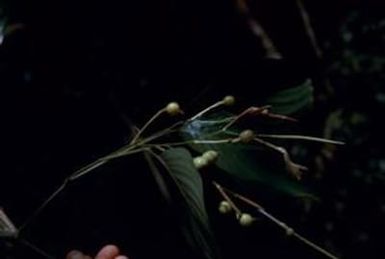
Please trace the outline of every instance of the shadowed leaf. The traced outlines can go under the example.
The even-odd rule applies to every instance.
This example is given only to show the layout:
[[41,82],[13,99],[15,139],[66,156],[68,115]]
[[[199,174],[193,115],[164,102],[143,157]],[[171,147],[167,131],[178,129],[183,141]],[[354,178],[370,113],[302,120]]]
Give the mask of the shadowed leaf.
[[285,115],[291,115],[297,113],[306,108],[312,105],[313,101],[313,89],[312,82],[309,78],[305,82],[298,86],[286,89],[278,92],[266,99],[265,104],[272,106],[272,112]]
[[193,158],[186,148],[173,148],[162,153],[161,157],[175,182],[185,202],[185,208],[184,221],[181,225],[183,233],[185,236],[188,243],[195,251],[198,251],[200,257],[210,259],[219,258],[214,238],[209,225],[208,216],[205,207],[202,179],[193,164]]
[[[302,185],[290,177],[286,171],[283,159],[280,154],[273,154],[260,145],[251,144],[229,143],[224,144],[194,144],[190,147],[201,153],[210,150],[216,150],[219,154],[219,158],[216,162],[216,165],[225,172],[232,176],[249,182],[267,186],[290,195],[298,197],[311,196]],[[224,132],[217,132],[227,123],[221,117],[214,120],[195,120],[185,125],[182,129],[182,135],[187,140],[195,139],[200,140],[224,139],[230,137]],[[213,135],[214,132],[218,133]]]

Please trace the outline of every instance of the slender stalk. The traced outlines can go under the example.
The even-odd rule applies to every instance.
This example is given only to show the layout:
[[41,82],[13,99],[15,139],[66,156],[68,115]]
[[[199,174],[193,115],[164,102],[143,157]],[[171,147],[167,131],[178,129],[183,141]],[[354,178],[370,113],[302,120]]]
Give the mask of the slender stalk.
[[299,10],[305,29],[315,53],[318,58],[322,58],[323,53],[322,52],[321,48],[319,46],[318,41],[313,28],[311,25],[310,17],[306,9],[302,0],[296,0],[297,6]]
[[298,135],[283,135],[265,134],[258,134],[257,136],[259,137],[266,138],[284,139],[303,140],[312,141],[326,143],[339,145],[343,145],[346,143],[339,141],[332,140],[321,138],[308,136]]
[[144,146],[148,148],[162,146],[169,147],[178,146],[192,144],[202,145],[209,144],[222,144],[233,143],[235,139],[233,138],[225,138],[227,139],[211,140],[191,140],[179,142],[174,142],[158,144],[148,144]]
[[307,167],[304,166],[293,162],[288,152],[285,148],[275,145],[271,143],[258,138],[254,138],[254,142],[255,141],[272,149],[280,153],[283,157],[287,169],[293,176],[297,178],[297,180],[300,180],[301,178],[302,171],[307,170]]
[[238,115],[234,117],[231,121],[222,128],[222,131],[225,131],[233,125],[238,121],[245,116],[249,114],[262,114],[270,108],[270,106],[265,106],[261,107],[250,107],[246,109]]
[[280,227],[285,231],[287,235],[292,236],[296,238],[316,251],[332,259],[338,259],[338,257],[337,257],[311,241],[299,234],[292,228],[285,223],[266,211],[261,205],[244,196],[223,187],[218,184],[216,184],[223,192],[225,191],[229,193],[235,197],[236,198],[257,209],[259,213]]
[[139,148],[137,149],[129,150],[122,152],[123,151],[118,152],[114,152],[111,154],[99,159],[76,172],[69,177],[69,180],[72,181],[77,179],[85,175],[99,167],[105,164],[114,159],[130,155],[144,151],[147,148]]
[[5,237],[16,238],[18,235],[18,230],[13,223],[5,213],[1,207],[0,209],[0,239],[1,237]]
[[233,143],[231,142],[235,139],[231,138],[226,138],[228,139],[212,140],[193,140],[192,144],[220,144]]
[[30,225],[30,224],[48,205],[52,200],[56,198],[58,194],[60,194],[62,190],[66,187],[69,181],[68,178],[61,184],[62,185],[58,188],[44,201],[31,215],[19,228],[19,233],[21,233],[26,227]]
[[188,122],[192,121],[202,116],[208,112],[224,104],[224,101],[222,100],[220,101],[219,101],[208,107],[198,113],[186,121]]
[[132,144],[136,143],[136,142],[141,135],[152,123],[154,121],[162,114],[167,110],[164,108],[163,108],[153,115],[146,123],[138,132],[131,141],[130,144]]
[[235,211],[237,216],[241,215],[242,213],[241,211],[235,204],[222,187],[222,186],[217,183],[217,182],[214,181],[212,182],[218,191],[221,195],[230,205],[234,211]]
[[162,137],[168,134],[175,133],[173,132],[178,132],[179,129],[177,127],[181,126],[185,122],[181,121],[179,121],[177,122],[171,126],[165,129],[155,133],[148,137],[142,140],[137,142],[137,146],[143,145],[157,139]]
[[70,182],[75,181],[79,178],[89,173],[99,167],[116,158],[137,153],[146,150],[146,148],[140,148],[132,150],[129,148],[125,147],[126,152],[120,151],[125,149],[119,149],[119,150],[99,159],[80,169],[75,172],[65,179],[61,185],[38,207],[27,220],[23,223],[19,229],[19,232],[23,231],[50,203],[53,200],[65,189]]
[[54,259],[56,258],[51,255],[50,255],[46,252],[35,245],[24,239],[18,239],[18,240],[20,243],[34,251],[34,252],[47,259]]
[[266,57],[276,59],[281,59],[282,55],[277,48],[272,40],[259,21],[256,20],[253,16],[249,7],[246,0],[236,0],[238,8],[238,9],[242,15],[246,18],[252,32],[256,37],[260,39],[262,45],[266,52]]
[[332,259],[337,259],[339,258],[321,247],[315,244],[301,235],[296,232],[294,232],[293,235],[295,237],[299,240],[306,244],[310,247],[323,254],[328,257]]

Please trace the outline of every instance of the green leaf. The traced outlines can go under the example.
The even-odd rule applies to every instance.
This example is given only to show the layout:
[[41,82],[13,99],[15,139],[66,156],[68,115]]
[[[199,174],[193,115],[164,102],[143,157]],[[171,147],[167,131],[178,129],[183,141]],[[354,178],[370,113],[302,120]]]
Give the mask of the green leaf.
[[266,99],[265,104],[272,106],[272,112],[285,115],[291,115],[297,113],[306,108],[312,105],[313,101],[313,89],[312,82],[309,78],[305,82],[298,86],[280,91],[276,93],[270,97]]
[[[198,152],[202,153],[208,150],[216,150],[219,154],[219,158],[215,164],[225,172],[232,176],[250,183],[258,184],[260,186],[265,186],[296,197],[311,197],[306,188],[293,179],[286,170],[282,156],[278,154],[267,151],[267,149],[259,145],[234,143],[228,143],[224,144],[194,144],[190,146]],[[195,120],[186,124],[182,129],[182,135],[187,140],[195,139],[196,140],[214,140],[230,138],[225,132],[220,132],[220,129],[227,123],[221,117],[214,120]]]
[[217,248],[210,226],[207,213],[205,208],[203,186],[201,177],[193,164],[193,158],[187,149],[183,148],[172,148],[162,153],[161,157],[175,182],[183,198],[184,198],[185,216],[182,223],[182,229],[187,241],[191,247],[200,257],[210,259],[219,258]]

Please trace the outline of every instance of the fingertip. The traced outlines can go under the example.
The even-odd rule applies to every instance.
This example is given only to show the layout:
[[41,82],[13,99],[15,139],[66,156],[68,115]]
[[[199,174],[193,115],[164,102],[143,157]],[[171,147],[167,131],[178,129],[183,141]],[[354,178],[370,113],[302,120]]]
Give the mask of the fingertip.
[[84,259],[84,255],[81,251],[75,250],[70,251],[67,255],[66,258],[67,259]]
[[117,246],[113,245],[106,245],[100,250],[95,259],[113,259],[117,256],[119,255],[119,248]]
[[115,259],[130,259],[128,257],[123,255],[118,255],[120,256],[115,257]]

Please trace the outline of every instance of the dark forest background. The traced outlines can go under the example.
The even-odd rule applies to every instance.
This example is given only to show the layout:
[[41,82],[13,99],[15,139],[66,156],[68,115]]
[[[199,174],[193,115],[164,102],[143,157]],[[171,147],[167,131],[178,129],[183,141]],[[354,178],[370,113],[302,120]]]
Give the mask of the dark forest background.
[[[382,123],[385,106],[384,70],[385,66],[385,5],[380,1],[304,1],[322,54],[318,56],[307,33],[296,1],[248,1],[252,16],[259,21],[284,59],[267,59],[260,39],[251,31],[247,19],[239,11],[235,0],[157,1],[42,1],[2,0],[0,8],[0,39],[1,133],[0,204],[17,226],[21,224],[70,172],[127,142],[133,125],[141,125],[160,107],[173,100],[178,101],[187,113],[193,113],[228,94],[232,94],[242,106],[261,105],[263,98],[279,90],[297,85],[311,77],[315,88],[313,109],[302,115],[297,130],[306,134],[327,137],[347,142],[346,146],[333,149],[328,146],[310,145],[299,147],[299,155],[310,169],[304,181],[318,194],[319,202],[307,203],[288,197],[266,195],[257,197],[267,208],[313,240],[344,258],[383,258],[385,241],[385,198],[383,190],[385,177],[384,128]],[[99,170],[91,177],[70,186],[54,205],[50,206],[24,235],[49,253],[63,258],[68,249],[78,248],[93,254],[102,244],[113,242],[119,244],[124,252],[134,258],[193,258],[173,226],[175,219],[160,200],[154,181],[141,161],[121,161],[108,168]],[[240,229],[237,224],[216,212],[218,198],[212,188],[207,187],[208,207],[219,245],[225,258],[323,258],[301,244],[288,238],[270,224],[262,221],[250,229]],[[0,243],[0,258],[39,258],[37,254],[18,244]]]

